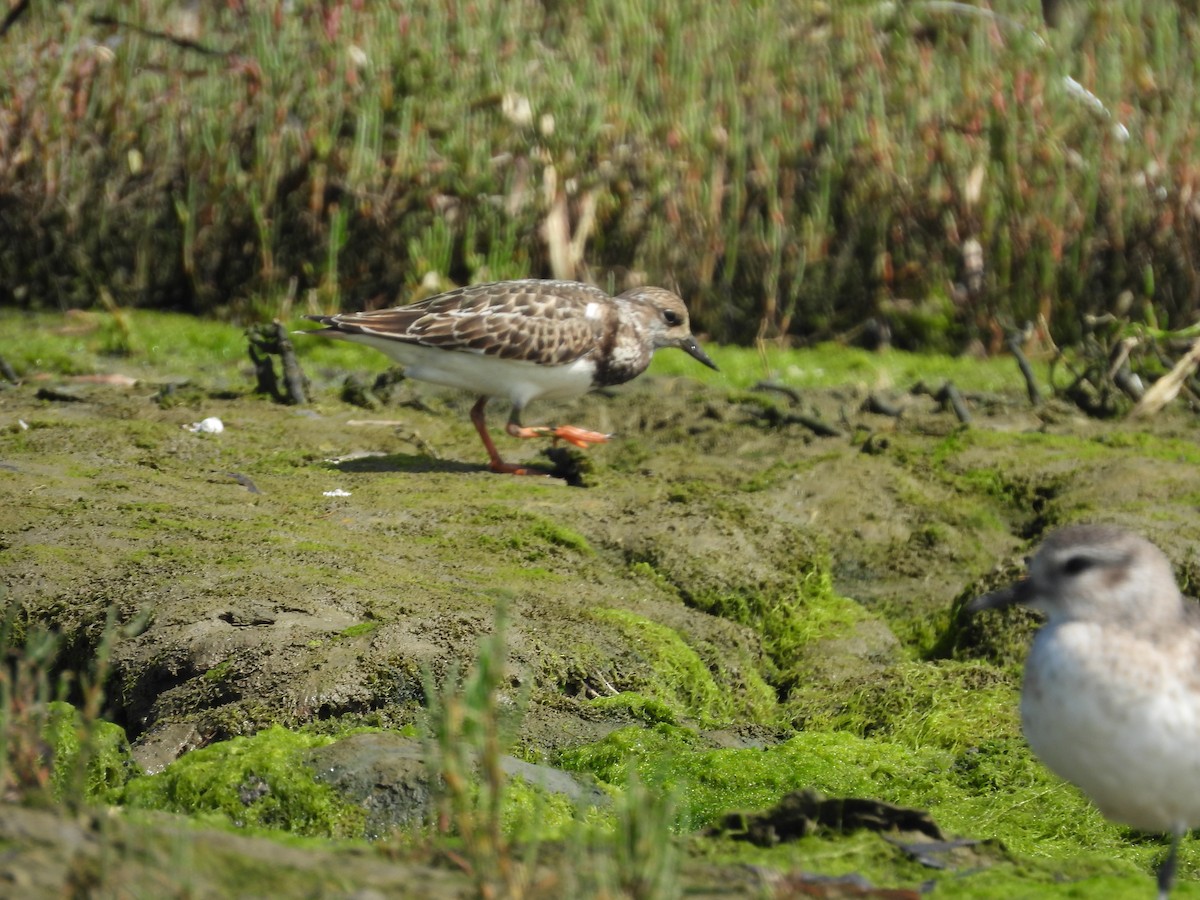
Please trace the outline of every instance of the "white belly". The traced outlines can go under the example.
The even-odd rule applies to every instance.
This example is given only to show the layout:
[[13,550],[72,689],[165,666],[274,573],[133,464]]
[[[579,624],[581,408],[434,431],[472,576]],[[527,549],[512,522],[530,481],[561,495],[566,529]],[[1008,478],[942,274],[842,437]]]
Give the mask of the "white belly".
[[507,398],[519,409],[534,399],[543,398],[554,399],[579,395],[591,389],[594,365],[587,357],[563,366],[541,366],[531,363],[463,351],[452,351],[388,340],[369,335],[344,335],[345,339],[370,346],[384,353],[404,366],[406,376],[419,380],[466,390],[478,395]]
[[1194,654],[1178,643],[1182,656],[1173,657],[1124,633],[1113,634],[1083,622],[1044,627],[1036,637],[1027,663],[1021,706],[1023,729],[1033,751],[1052,771],[1081,788],[1109,819],[1147,830],[1168,831],[1180,825],[1200,826],[1200,671],[1196,671]]

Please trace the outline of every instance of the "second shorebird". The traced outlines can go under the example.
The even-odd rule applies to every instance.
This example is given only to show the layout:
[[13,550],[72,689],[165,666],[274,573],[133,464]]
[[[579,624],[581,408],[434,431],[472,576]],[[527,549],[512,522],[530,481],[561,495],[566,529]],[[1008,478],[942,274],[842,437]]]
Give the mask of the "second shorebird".
[[1029,562],[1029,577],[1005,589],[971,601],[969,612],[1021,603],[1046,614],[1048,621],[1036,634],[1026,663],[1020,707],[1023,731],[1035,754],[1056,774],[1080,787],[1109,819],[1144,830],[1171,833],[1171,848],[1158,873],[1159,898],[1167,898],[1174,878],[1179,842],[1184,832],[1200,825],[1200,605],[1181,596],[1168,559],[1157,547],[1136,534],[1105,524],[1066,527],[1049,535]]
[[629,381],[645,371],[656,349],[677,346],[711,369],[717,367],[692,337],[687,310],[680,296],[659,287],[635,288],[614,297],[591,285],[564,281],[523,280],[472,285],[453,290],[405,307],[329,316],[307,316],[327,327],[307,333],[358,342],[378,349],[402,364],[408,377],[471,391],[479,396],[470,415],[489,455],[492,471],[536,475],[537,471],[503,461],[486,427],[485,406],[491,397],[507,398],[513,404],[506,431],[518,438],[548,437],[562,439],[582,448],[609,440],[609,435],[572,426],[522,426],[520,417],[526,405],[536,398],[564,398]]

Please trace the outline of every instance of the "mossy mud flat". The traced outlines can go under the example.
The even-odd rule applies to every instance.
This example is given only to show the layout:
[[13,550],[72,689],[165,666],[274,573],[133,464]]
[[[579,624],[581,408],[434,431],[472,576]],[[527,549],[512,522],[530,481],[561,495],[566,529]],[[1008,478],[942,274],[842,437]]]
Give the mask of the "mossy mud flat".
[[[61,633],[60,671],[87,669],[102,643],[109,649],[102,714],[129,738],[106,726],[85,780],[88,802],[41,808],[8,804],[0,817],[0,878],[31,896],[99,891],[122,896],[478,895],[482,876],[460,816],[441,823],[429,812],[456,747],[489,743],[445,712],[482,683],[499,727],[502,777],[482,775],[472,802],[505,779],[496,874],[528,896],[822,895],[819,879],[856,875],[871,886],[957,897],[1052,896],[1148,897],[1165,842],[1111,824],[1029,755],[1016,719],[1021,660],[1034,622],[1020,613],[965,619],[962,602],[1016,574],[1018,559],[1045,530],[1070,521],[1114,521],[1145,533],[1168,551],[1187,591],[1200,579],[1196,416],[1179,404],[1151,421],[1092,421],[1058,400],[1031,409],[1010,361],[967,362],[831,348],[769,356],[765,373],[755,352],[711,347],[721,376],[664,352],[650,374],[614,393],[531,408],[528,421],[572,422],[619,435],[589,452],[582,489],[548,478],[491,475],[467,414],[472,398],[405,381],[370,411],[338,399],[343,373],[375,374],[387,361],[356,348],[300,347],[316,400],[293,408],[254,396],[236,328],[149,314],[125,321],[3,317],[0,353],[22,377],[0,391],[0,574],[11,605],[14,652],[44,625]],[[796,839],[744,842],[734,812],[763,812],[800,788],[927,811],[943,836],[977,843],[923,851],[914,833],[815,826]],[[936,381],[953,372],[974,413],[968,426],[910,387],[924,371]],[[1184,844],[1178,896],[1200,896],[1200,847]],[[655,823],[677,834],[678,856],[635,839]],[[862,411],[871,392],[904,407],[899,419]],[[798,411],[832,424],[839,435],[819,438],[797,419]],[[537,445],[503,440],[510,458],[538,462]],[[801,394],[751,390],[766,373]],[[197,433],[186,427],[216,415],[223,433]],[[489,646],[496,669],[490,682],[477,675]],[[80,379],[115,372],[137,380],[129,384]],[[498,609],[504,617],[502,654],[493,636]]]

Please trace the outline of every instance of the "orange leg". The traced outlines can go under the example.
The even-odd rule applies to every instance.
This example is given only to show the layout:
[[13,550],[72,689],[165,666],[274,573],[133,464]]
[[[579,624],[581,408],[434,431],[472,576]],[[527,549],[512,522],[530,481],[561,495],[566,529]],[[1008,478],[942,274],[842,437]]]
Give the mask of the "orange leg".
[[490,458],[489,466],[492,471],[517,475],[546,475],[547,473],[514,464],[506,463],[500,456],[486,426],[485,415],[485,408],[489,398],[485,396],[480,398],[472,408],[470,417],[485,446]]

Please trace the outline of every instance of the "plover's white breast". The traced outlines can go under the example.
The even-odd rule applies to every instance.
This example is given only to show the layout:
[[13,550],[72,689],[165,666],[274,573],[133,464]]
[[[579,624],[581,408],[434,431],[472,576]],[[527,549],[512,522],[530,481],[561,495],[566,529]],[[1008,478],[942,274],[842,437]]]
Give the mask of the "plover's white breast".
[[1165,644],[1086,621],[1049,624],[1038,633],[1027,661],[1021,707],[1023,730],[1034,752],[1055,773],[1079,786],[1108,818],[1145,830],[1169,831],[1181,823],[1200,824],[1200,682],[1193,642],[1164,634]]
[[1049,620],[1036,636],[1026,663],[1021,705],[1023,731],[1036,755],[1055,773],[1079,786],[1108,818],[1143,830],[1171,832],[1172,844],[1158,872],[1159,898],[1167,898],[1174,881],[1180,840],[1188,829],[1200,826],[1200,608],[1180,594],[1169,560],[1157,547],[1140,536],[1110,525],[1064,527],[1048,537],[1030,561],[1028,578],[971,602],[972,611],[1021,603],[1045,613]]

